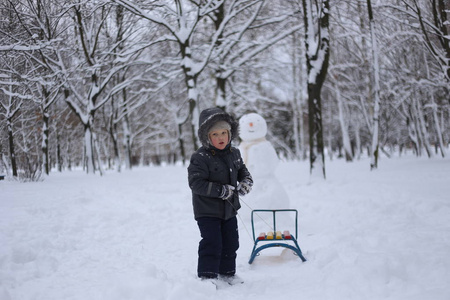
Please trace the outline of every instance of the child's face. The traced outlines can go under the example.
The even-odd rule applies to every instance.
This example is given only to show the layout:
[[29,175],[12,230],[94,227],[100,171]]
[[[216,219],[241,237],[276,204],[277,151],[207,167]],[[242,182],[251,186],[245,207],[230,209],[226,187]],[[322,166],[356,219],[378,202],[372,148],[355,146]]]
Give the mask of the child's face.
[[220,129],[220,130],[213,131],[209,133],[209,138],[211,142],[214,147],[220,150],[223,150],[227,145],[229,141],[229,135],[228,130],[224,129]]

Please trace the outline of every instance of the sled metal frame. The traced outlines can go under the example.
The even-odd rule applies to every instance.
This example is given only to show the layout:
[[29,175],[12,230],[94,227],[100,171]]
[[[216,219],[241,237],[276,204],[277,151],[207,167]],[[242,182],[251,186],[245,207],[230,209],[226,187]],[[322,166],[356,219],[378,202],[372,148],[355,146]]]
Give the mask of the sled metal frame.
[[[283,247],[287,248],[291,250],[305,263],[306,259],[303,255],[297,241],[298,231],[298,211],[295,209],[275,209],[271,210],[267,209],[257,209],[252,211],[251,216],[252,231],[254,243],[254,246],[248,263],[251,265],[254,260],[259,254],[259,252],[265,249],[273,247]],[[280,240],[275,238],[271,239],[267,239],[267,235],[264,239],[256,238],[255,234],[254,219],[254,214],[259,212],[266,213],[272,213],[273,225],[274,234],[277,230],[276,223],[276,216],[277,212],[295,212],[295,235],[285,236],[283,233]],[[261,242],[267,242],[266,244],[259,246],[257,244]],[[293,242],[294,245],[289,244],[288,242]]]

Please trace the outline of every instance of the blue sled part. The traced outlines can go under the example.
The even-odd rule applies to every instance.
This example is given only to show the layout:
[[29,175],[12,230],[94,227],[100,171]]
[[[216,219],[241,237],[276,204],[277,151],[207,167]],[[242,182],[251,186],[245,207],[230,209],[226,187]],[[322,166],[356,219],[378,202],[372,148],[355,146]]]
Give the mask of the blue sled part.
[[[254,260],[259,254],[259,252],[265,249],[273,247],[282,247],[287,248],[291,250],[305,263],[306,259],[303,255],[301,250],[295,238],[291,237],[292,238],[288,240],[294,242],[295,246],[289,244],[278,242],[272,242],[272,240],[267,244],[257,247],[259,241],[260,242],[264,241],[266,242],[270,240],[256,240],[248,263],[251,264]],[[289,241],[287,240],[282,240],[285,241]]]
[[[287,248],[291,250],[305,263],[306,259],[303,255],[301,250],[297,242],[296,238],[298,234],[298,211],[294,209],[279,209],[277,210],[253,210],[251,215],[252,229],[254,244],[254,246],[248,263],[251,264],[254,260],[259,254],[259,252],[265,249],[273,247],[282,247]],[[281,239],[256,239],[255,234],[255,230],[254,225],[253,216],[255,212],[268,212],[272,213],[274,231],[276,231],[276,213],[280,211],[284,212],[289,211],[295,212],[295,238],[292,234],[288,239],[283,234]],[[258,242],[267,242],[267,244],[258,247]],[[287,243],[289,242],[293,242],[294,246]]]

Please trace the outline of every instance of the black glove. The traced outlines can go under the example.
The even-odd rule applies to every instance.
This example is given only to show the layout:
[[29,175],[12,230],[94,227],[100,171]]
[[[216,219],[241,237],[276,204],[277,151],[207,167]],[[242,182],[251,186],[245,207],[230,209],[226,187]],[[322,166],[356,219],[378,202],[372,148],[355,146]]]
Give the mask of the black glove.
[[240,182],[237,188],[238,191],[241,196],[244,196],[249,193],[252,189],[253,183],[252,179],[248,178],[247,178]]
[[226,184],[222,186],[222,191],[220,196],[219,197],[223,200],[229,200],[233,196],[235,188],[234,186]]

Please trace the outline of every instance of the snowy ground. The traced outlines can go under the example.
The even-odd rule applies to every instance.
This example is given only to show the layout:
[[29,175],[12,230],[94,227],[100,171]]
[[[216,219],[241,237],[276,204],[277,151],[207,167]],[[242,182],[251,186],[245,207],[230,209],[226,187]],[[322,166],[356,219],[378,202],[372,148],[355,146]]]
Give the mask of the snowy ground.
[[[214,287],[196,278],[196,264],[199,233],[193,217],[186,168],[181,166],[139,168],[121,173],[110,172],[105,176],[87,175],[80,171],[53,173],[41,183],[0,182],[0,300],[41,300],[83,300],[234,299],[273,299],[279,297],[290,299],[368,299],[449,300],[450,293],[450,159],[401,157],[381,160],[377,171],[370,172],[368,159],[350,163],[339,160],[327,161],[327,180],[309,183],[307,162],[281,163],[276,173],[289,194],[292,207],[299,210],[299,244],[308,261],[303,263],[286,248],[267,249],[249,266],[248,259],[254,243],[248,233],[252,229],[248,222],[240,222],[240,248],[238,254],[238,273],[245,280],[245,284],[216,291]],[[241,213],[245,216],[251,212],[244,204]]]

